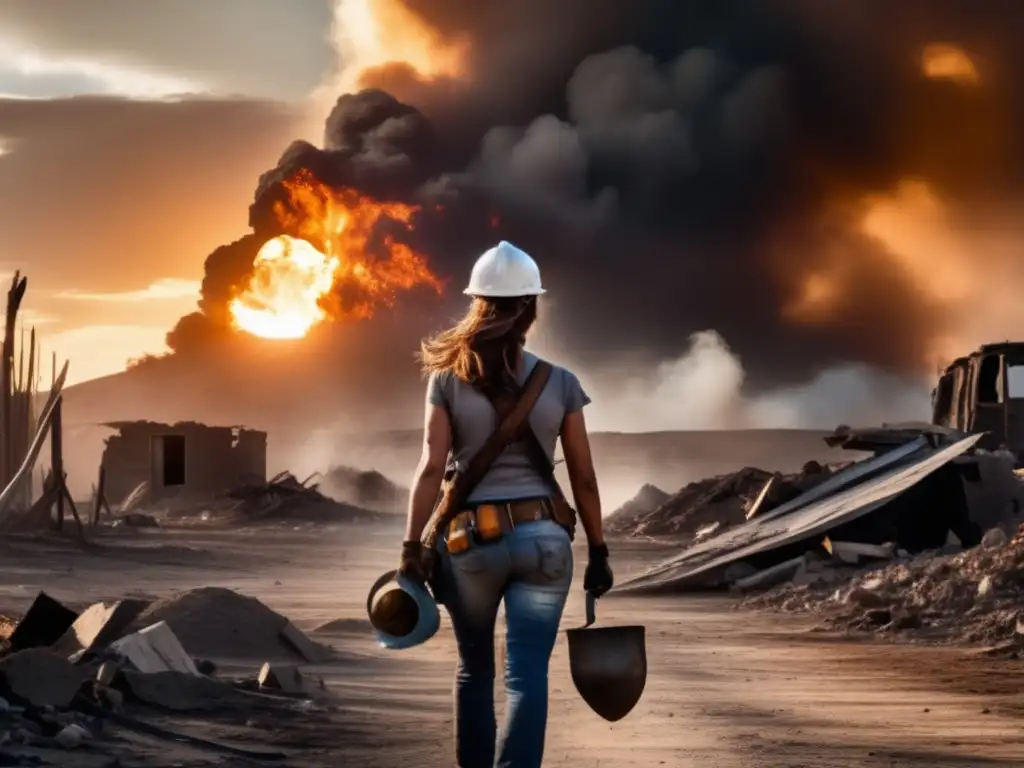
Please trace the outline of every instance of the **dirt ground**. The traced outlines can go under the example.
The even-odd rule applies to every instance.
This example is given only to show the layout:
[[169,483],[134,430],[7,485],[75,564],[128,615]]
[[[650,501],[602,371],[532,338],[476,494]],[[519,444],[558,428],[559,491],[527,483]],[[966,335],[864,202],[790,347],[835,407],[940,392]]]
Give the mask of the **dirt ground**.
[[[735,610],[728,598],[607,598],[599,603],[599,624],[642,623],[648,627],[649,680],[643,699],[625,720],[610,725],[591,713],[571,686],[564,635],[557,646],[551,669],[552,709],[545,766],[720,768],[971,768],[1024,765],[1024,668],[1021,663],[961,650],[855,642],[825,635],[804,622]],[[423,648],[387,654],[375,646],[364,621],[365,589],[395,558],[398,529],[338,526],[314,531],[287,527],[231,532],[142,530],[109,532],[90,551],[52,540],[0,539],[0,613],[20,613],[40,588],[73,605],[135,594],[158,596],[202,585],[226,586],[254,595],[339,652],[337,661],[308,669],[324,679],[335,701],[281,718],[249,713],[199,716],[162,715],[147,718],[166,727],[252,749],[275,749],[289,756],[275,764],[306,768],[390,768],[408,763],[427,768],[451,766],[451,685],[455,654],[449,626]],[[115,730],[113,747],[123,768],[263,765]],[[632,544],[613,548],[613,563],[620,580],[659,555],[653,545]],[[59,764],[71,768],[115,765],[106,754],[79,752]],[[263,659],[219,660],[222,672],[252,674]],[[581,624],[583,596],[575,587],[563,626]]]

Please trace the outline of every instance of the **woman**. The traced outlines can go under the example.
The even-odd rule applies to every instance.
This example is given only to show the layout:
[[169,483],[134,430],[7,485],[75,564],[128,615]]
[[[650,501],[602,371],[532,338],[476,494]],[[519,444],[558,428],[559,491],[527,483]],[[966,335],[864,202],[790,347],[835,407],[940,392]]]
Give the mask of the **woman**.
[[[494,768],[496,754],[498,768],[539,768],[542,760],[547,716],[549,662],[571,581],[573,561],[569,532],[552,519],[553,476],[539,468],[526,438],[508,447],[469,495],[467,506],[479,515],[483,506],[499,507],[509,522],[500,539],[489,543],[473,543],[468,550],[449,555],[442,544],[441,595],[452,620],[459,654],[455,696],[457,765],[461,768]],[[537,315],[537,296],[543,293],[538,266],[529,255],[505,241],[484,253],[474,266],[466,294],[474,297],[466,315],[456,326],[423,343],[420,360],[429,376],[422,457],[413,483],[401,571],[415,576],[420,560],[420,540],[439,493],[451,453],[455,467],[464,467],[496,427],[498,416],[492,402],[521,388],[539,359],[522,348]],[[556,366],[527,420],[549,463],[560,438],[576,505],[590,547],[584,587],[599,597],[614,585],[602,528],[600,500],[582,408],[590,402],[575,374]],[[497,610],[504,599],[507,628],[506,673],[507,713],[502,742],[497,746],[493,693],[495,674],[494,633]]]

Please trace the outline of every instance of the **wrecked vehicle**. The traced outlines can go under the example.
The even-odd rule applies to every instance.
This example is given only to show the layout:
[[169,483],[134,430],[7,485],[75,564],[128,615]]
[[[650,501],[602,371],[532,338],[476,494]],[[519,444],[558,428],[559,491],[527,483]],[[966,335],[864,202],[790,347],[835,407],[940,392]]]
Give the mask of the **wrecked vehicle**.
[[932,395],[932,423],[967,433],[983,433],[978,447],[989,450],[1005,448],[1013,453],[1020,467],[1024,462],[1024,342],[1007,342],[984,345],[968,355],[954,360],[943,372]]

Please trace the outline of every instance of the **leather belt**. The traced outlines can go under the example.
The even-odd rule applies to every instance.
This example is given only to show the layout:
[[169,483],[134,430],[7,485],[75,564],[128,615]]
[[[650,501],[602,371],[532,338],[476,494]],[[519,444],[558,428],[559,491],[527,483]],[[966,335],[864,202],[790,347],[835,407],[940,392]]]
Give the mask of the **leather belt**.
[[516,500],[504,502],[487,502],[476,505],[476,509],[487,506],[498,508],[501,512],[500,518],[503,525],[507,525],[509,530],[513,529],[518,525],[524,523],[552,519],[550,504],[548,498],[535,498],[531,499]]

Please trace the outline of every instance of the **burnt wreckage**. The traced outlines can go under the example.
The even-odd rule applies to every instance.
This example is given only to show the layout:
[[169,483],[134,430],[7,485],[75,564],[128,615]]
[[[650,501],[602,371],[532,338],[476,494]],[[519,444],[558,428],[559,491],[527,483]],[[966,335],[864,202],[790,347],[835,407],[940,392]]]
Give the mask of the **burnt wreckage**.
[[845,546],[916,553],[947,547],[951,533],[964,548],[980,544],[984,530],[996,527],[1016,530],[1020,525],[1024,488],[1016,473],[1024,461],[1024,343],[989,344],[947,366],[933,393],[933,423],[888,424],[863,430],[842,426],[824,438],[827,445],[870,455],[866,458],[812,478],[814,482],[771,504],[764,503],[768,484],[747,512],[745,520],[708,538],[690,542],[681,552],[622,585],[622,591],[669,591],[746,583],[732,574],[759,571],[749,579],[762,583],[761,575],[798,569],[806,556],[825,551],[833,557],[833,542],[843,542]]
[[1016,455],[1018,467],[1024,464],[1024,342],[1007,342],[985,345],[968,355],[955,360],[945,369],[932,395],[933,413],[932,420],[934,424],[968,433],[982,433],[978,446],[990,450],[1004,448]]

